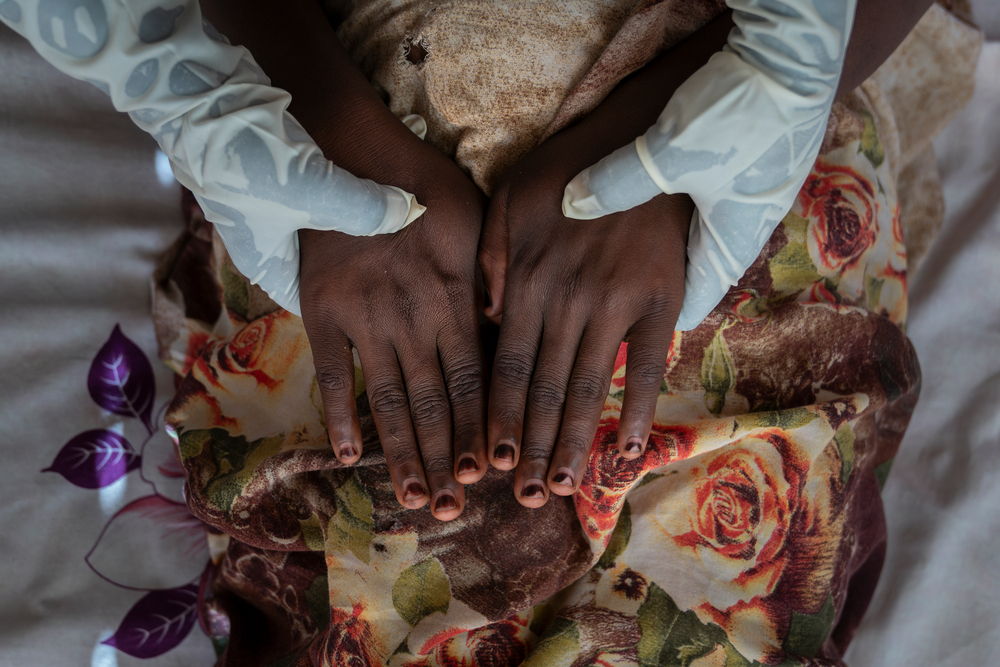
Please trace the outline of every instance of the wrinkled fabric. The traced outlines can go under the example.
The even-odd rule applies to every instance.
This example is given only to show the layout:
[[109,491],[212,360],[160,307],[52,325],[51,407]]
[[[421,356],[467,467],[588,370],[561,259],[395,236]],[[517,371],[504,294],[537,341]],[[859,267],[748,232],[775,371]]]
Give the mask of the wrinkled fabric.
[[287,111],[292,96],[273,86],[245,48],[232,45],[203,20],[197,0],[170,3],[165,7],[155,0],[4,0],[0,5],[0,20],[24,37],[48,62],[67,74],[88,81],[107,94],[118,111],[127,112],[134,123],[153,137],[170,161],[175,177],[195,194],[207,218],[219,226],[220,234],[238,269],[285,309],[299,313],[299,229],[335,230],[358,236],[396,232],[421,215],[424,208],[402,189],[357,178],[326,160],[318,146]]
[[856,8],[855,0],[813,0],[791,3],[755,0],[728,0],[735,24],[725,47],[678,88],[652,128],[574,177],[566,187],[561,208],[567,217],[590,220],[635,207],[662,193],[687,193],[695,204],[688,241],[685,293],[676,328],[688,331],[701,322],[742,275],[790,207],[819,151],[826,123],[838,86]]
[[[241,277],[190,202],[190,228],[157,274],[156,315],[162,355],[178,374],[178,392],[168,415],[187,475],[187,499],[193,513],[229,538],[201,585],[201,619],[223,649],[219,664],[380,665],[616,665],[837,663],[860,621],[878,579],[886,538],[879,493],[919,392],[919,366],[905,334],[907,259],[892,147],[900,140],[890,105],[876,106],[877,81],[835,104],[820,153],[796,201],[745,275],[700,327],[674,334],[648,449],[636,462],[619,458],[614,445],[624,385],[626,345],[619,351],[614,377],[579,494],[530,511],[514,501],[510,474],[493,471],[467,491],[467,509],[455,522],[439,523],[425,511],[403,511],[395,501],[358,370],[357,399],[366,446],[359,464],[344,468],[329,448],[307,339],[299,321],[282,311]],[[561,111],[550,109],[528,127],[540,136]],[[428,119],[428,139],[445,135],[432,114],[413,108]]]

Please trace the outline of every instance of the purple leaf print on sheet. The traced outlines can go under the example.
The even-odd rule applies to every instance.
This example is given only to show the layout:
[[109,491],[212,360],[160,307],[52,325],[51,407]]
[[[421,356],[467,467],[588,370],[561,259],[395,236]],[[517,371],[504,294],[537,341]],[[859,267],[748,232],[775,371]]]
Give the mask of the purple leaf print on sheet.
[[91,489],[102,488],[116,481],[130,471],[139,468],[141,462],[140,457],[124,437],[112,431],[101,429],[95,429],[82,432],[68,441],[57,454],[50,467],[44,469],[40,472],[57,472],[70,482],[80,487]]
[[151,416],[155,395],[155,387],[153,371],[148,358],[134,342],[122,333],[120,326],[116,325],[105,343],[98,352],[91,365],[88,376],[88,388],[90,395],[99,406],[112,413],[124,416],[140,418],[148,430],[152,431]]
[[145,595],[129,610],[114,634],[102,642],[134,657],[144,659],[156,657],[176,647],[189,633],[196,619],[197,584],[189,584],[178,588],[153,591]]
[[204,524],[191,514],[186,505],[173,502],[156,495],[150,495],[132,501],[109,519],[94,545],[85,557],[85,561],[98,576],[120,587],[144,590],[172,588],[196,579],[204,568],[209,556]]

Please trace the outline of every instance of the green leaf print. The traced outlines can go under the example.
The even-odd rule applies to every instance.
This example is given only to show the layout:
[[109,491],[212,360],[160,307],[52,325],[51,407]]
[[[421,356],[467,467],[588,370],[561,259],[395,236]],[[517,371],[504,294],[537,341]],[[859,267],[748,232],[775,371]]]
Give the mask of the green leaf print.
[[893,461],[892,459],[884,462],[875,467],[874,472],[880,490],[883,489],[891,469]]
[[618,520],[607,547],[597,563],[595,568],[602,569],[607,569],[614,566],[616,560],[624,550],[631,536],[631,530],[630,507],[628,502],[626,501],[619,516]]
[[329,544],[345,545],[358,559],[367,564],[370,560],[370,553],[369,549],[373,535],[372,502],[369,496],[357,480],[356,475],[352,474],[335,492],[336,513],[330,518],[327,528],[327,540]]
[[874,167],[878,168],[883,162],[885,157],[884,150],[880,142],[875,124],[874,118],[868,111],[862,111],[864,126],[860,142],[859,151],[865,155]]
[[566,619],[559,618],[554,621],[536,647],[522,664],[522,667],[571,667],[579,656],[580,648],[579,631],[575,623]]
[[818,417],[814,412],[802,407],[780,410],[762,411],[739,416],[736,420],[736,430],[749,430],[763,428],[780,428],[786,430],[797,429],[810,423]]
[[243,436],[234,436],[222,429],[214,428],[207,431],[191,431],[182,437],[181,451],[184,458],[206,455],[205,445],[208,445],[207,456],[212,457],[216,472],[205,485],[205,493],[211,503],[223,511],[230,511],[235,498],[240,495],[255,473],[256,469],[263,461],[279,452],[284,439],[283,435],[260,439],[250,442]]
[[224,301],[225,306],[229,312],[237,315],[245,320],[249,319],[250,301],[250,285],[246,278],[235,270],[229,262],[225,262],[221,268],[220,275]]
[[769,266],[774,291],[779,294],[796,293],[806,289],[819,280],[820,276],[809,254],[806,239],[808,227],[808,220],[794,213],[788,213],[781,224],[788,242],[770,259]]
[[710,412],[717,415],[721,413],[725,403],[726,394],[733,386],[735,379],[735,372],[730,351],[723,335],[726,326],[722,326],[716,332],[703,357],[701,369],[701,380],[705,393],[705,403]]
[[855,457],[855,451],[854,446],[855,438],[853,430],[849,423],[845,422],[838,429],[835,434],[834,439],[837,445],[841,460],[841,483],[846,484],[852,471]]
[[435,557],[430,557],[406,569],[395,582],[392,591],[393,604],[399,615],[411,625],[416,625],[421,619],[434,612],[446,613],[451,596],[449,581],[440,562]]
[[785,651],[791,656],[813,657],[818,654],[831,629],[835,615],[835,609],[832,596],[828,596],[826,602],[817,614],[804,614],[793,611],[788,634],[785,639],[784,646]]
[[722,648],[725,654],[725,667],[752,667],[759,664],[747,660],[734,648],[722,628],[713,624],[703,623],[693,611],[682,612],[668,595],[654,583],[650,583],[646,599],[637,611],[641,634],[638,650],[639,663],[644,667],[667,665],[687,666],[696,660]]

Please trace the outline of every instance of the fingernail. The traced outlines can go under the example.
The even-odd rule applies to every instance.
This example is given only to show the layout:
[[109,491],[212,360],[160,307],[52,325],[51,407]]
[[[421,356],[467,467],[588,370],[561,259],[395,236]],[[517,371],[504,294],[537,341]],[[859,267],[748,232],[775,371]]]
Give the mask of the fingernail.
[[573,487],[573,478],[571,474],[567,471],[559,471],[553,478],[553,483],[563,486],[569,487]]
[[458,468],[459,474],[470,472],[475,472],[479,470],[479,466],[474,457],[465,457],[460,460]]
[[542,484],[538,482],[531,482],[522,488],[521,496],[527,498],[533,498],[544,497],[544,488]]
[[505,443],[497,446],[494,451],[494,459],[513,461],[515,453],[514,447],[510,444]]
[[403,497],[404,501],[408,502],[416,500],[426,495],[426,490],[420,482],[414,480],[407,483],[404,488],[404,495]]
[[630,454],[639,454],[642,450],[642,441],[636,438],[632,438],[627,441],[625,447],[625,451]]
[[456,499],[449,493],[441,493],[436,500],[434,504],[434,511],[437,512],[454,509],[458,506]]
[[351,459],[357,456],[357,451],[353,444],[353,443],[342,443],[339,448],[339,455],[341,459]]

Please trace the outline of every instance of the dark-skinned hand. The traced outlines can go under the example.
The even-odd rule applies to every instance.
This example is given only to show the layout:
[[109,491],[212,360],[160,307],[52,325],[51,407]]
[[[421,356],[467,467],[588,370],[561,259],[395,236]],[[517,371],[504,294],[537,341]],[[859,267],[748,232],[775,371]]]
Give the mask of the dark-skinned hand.
[[686,237],[693,206],[687,196],[660,196],[637,208],[591,221],[570,220],[560,213],[564,187],[574,175],[638,134],[657,116],[654,106],[644,115],[628,108],[630,91],[637,92],[634,82],[619,89],[584,120],[549,139],[514,167],[502,180],[490,203],[479,257],[491,298],[486,315],[502,320],[489,397],[488,438],[490,464],[501,470],[515,469],[514,492],[521,505],[536,507],[546,504],[550,493],[569,496],[579,488],[611,379],[615,357],[624,338],[628,343],[625,395],[617,447],[628,459],[640,456],[648,438],[668,352],[683,295]]
[[400,187],[414,194],[428,208],[421,217],[396,234],[357,238],[330,231],[301,231],[301,312],[312,349],[331,444],[342,462],[352,464],[360,457],[362,442],[355,399],[353,346],[360,358],[368,399],[397,497],[402,506],[416,510],[429,502],[434,516],[445,521],[459,516],[465,504],[463,484],[478,481],[487,470],[483,438],[484,386],[474,287],[476,254],[483,209],[483,195],[457,167],[434,148],[421,141],[386,111],[385,115],[368,113],[356,120],[348,133],[340,124],[334,137],[317,138],[332,161],[360,176]]

